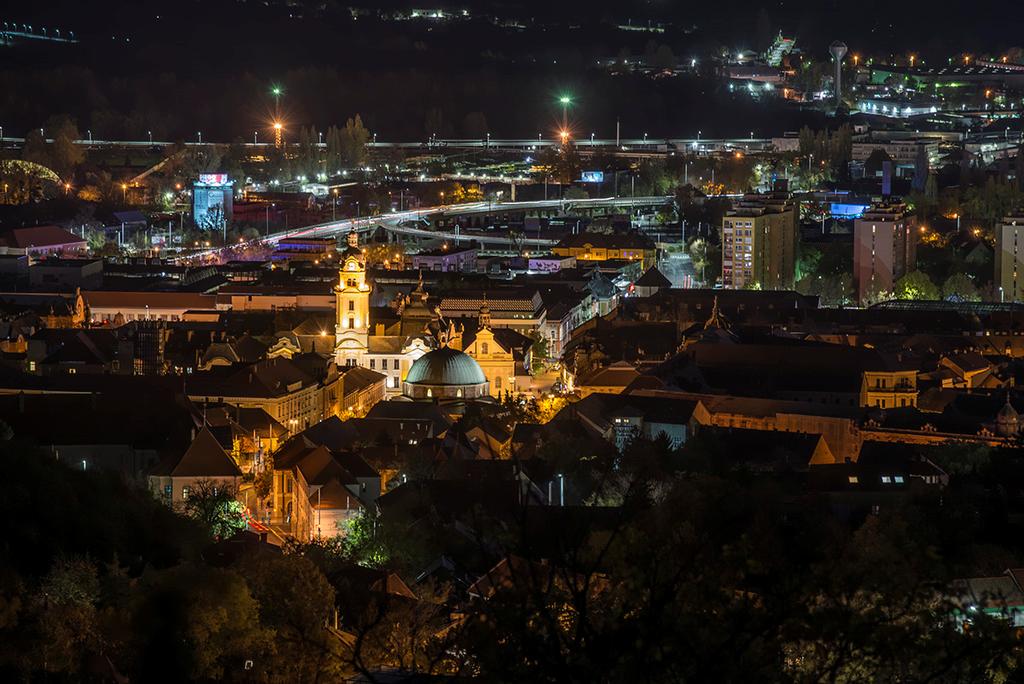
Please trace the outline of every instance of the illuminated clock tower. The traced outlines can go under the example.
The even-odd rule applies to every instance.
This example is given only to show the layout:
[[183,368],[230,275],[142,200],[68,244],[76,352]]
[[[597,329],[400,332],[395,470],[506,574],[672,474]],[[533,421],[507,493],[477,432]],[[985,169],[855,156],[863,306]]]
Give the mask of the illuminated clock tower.
[[370,287],[366,282],[366,261],[364,255],[358,246],[358,236],[353,229],[348,236],[348,246],[341,256],[341,265],[338,284],[334,289],[336,300],[336,361],[337,365],[364,365],[364,359],[368,349],[369,324],[369,307]]

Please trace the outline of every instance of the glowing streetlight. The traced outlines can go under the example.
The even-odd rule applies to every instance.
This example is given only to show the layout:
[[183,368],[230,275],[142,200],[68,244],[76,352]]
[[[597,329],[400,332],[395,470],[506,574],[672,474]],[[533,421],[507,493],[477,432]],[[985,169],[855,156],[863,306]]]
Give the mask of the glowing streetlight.
[[567,110],[572,101],[570,96],[566,95],[562,95],[559,99],[560,104],[561,103],[563,111],[562,128],[564,130],[568,130]]
[[123,193],[123,200],[126,204],[126,197],[127,187],[128,187],[126,183],[122,183],[121,185]]
[[916,55],[912,54],[909,57],[910,66],[914,68],[916,61]]

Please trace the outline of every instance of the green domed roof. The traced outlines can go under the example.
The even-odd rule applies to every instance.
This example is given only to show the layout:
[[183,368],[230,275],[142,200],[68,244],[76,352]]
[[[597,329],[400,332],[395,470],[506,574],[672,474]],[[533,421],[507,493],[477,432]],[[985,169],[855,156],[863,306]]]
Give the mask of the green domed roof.
[[447,347],[442,347],[426,354],[414,362],[408,373],[405,382],[413,384],[438,385],[477,385],[487,382],[486,378],[482,370],[475,360],[463,352]]

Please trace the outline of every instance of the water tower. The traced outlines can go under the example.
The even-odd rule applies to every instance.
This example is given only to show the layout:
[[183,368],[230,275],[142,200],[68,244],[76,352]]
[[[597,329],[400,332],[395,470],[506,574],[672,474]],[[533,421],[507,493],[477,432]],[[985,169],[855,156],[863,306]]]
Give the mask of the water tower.
[[842,60],[849,48],[841,41],[835,41],[829,46],[829,50],[835,62],[835,67],[834,88],[836,105],[837,109],[841,103],[841,70]]

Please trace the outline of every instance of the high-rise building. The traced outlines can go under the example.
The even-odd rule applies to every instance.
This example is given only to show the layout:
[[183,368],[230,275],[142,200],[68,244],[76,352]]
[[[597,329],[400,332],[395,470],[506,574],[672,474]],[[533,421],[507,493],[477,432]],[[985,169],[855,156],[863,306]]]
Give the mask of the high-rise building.
[[747,287],[775,290],[793,289],[795,277],[795,255],[797,239],[797,209],[788,192],[774,192],[766,194],[749,193],[736,203],[723,219],[722,230],[722,287],[729,289],[741,289]]
[[891,292],[896,281],[916,267],[917,222],[901,202],[874,204],[854,221],[854,279],[858,302],[862,304],[875,299],[881,294]]
[[997,241],[995,257],[995,282],[999,301],[1024,302],[1024,280],[1019,276],[1024,275],[1024,208],[1004,218],[997,230]]

